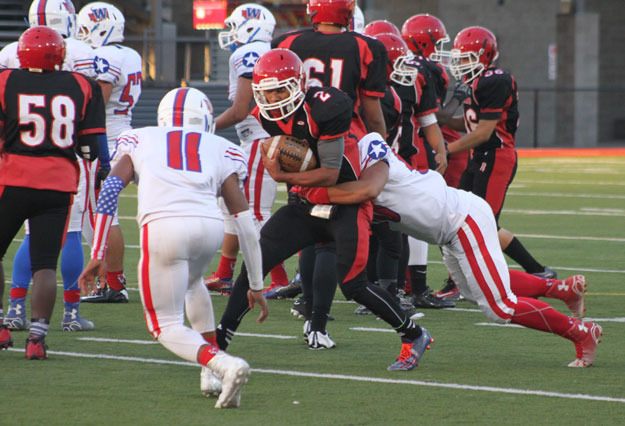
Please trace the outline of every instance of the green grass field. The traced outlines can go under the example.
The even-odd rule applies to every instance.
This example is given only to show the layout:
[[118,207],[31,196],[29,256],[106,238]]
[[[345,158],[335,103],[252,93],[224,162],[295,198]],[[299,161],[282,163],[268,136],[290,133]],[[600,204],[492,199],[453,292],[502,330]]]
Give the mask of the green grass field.
[[[515,232],[537,258],[556,269],[562,277],[583,272],[588,281],[587,315],[602,324],[605,333],[594,368],[572,369],[565,367],[575,356],[573,345],[560,337],[521,328],[488,326],[486,318],[468,302],[459,303],[459,310],[439,311],[426,310],[420,323],[429,329],[437,340],[418,368],[409,372],[386,372],[399,350],[398,338],[380,320],[353,315],[355,304],[345,302],[339,293],[332,312],[336,319],[327,326],[338,346],[333,351],[310,351],[301,339],[302,322],[289,315],[290,300],[270,301],[270,318],[260,326],[249,314],[239,331],[250,335],[236,337],[229,350],[249,361],[254,371],[244,391],[240,410],[218,410],[199,391],[199,368],[182,361],[151,341],[145,327],[137,289],[136,264],[138,258],[134,187],[126,190],[121,209],[127,248],[126,264],[132,299],[128,305],[83,305],[82,314],[96,323],[96,331],[85,333],[61,333],[62,295],[60,288],[52,328],[47,340],[50,360],[26,362],[23,358],[24,333],[14,333],[16,348],[0,354],[0,424],[23,425],[159,424],[310,425],[490,424],[621,424],[625,423],[625,283],[625,157],[522,159],[502,216],[501,225]],[[446,276],[437,248],[430,248],[429,286],[439,288]],[[226,298],[214,296],[217,319],[222,312]],[[4,263],[8,281],[15,242]],[[554,307],[563,311],[565,305],[553,300]],[[296,266],[291,259],[287,267],[291,274]]]

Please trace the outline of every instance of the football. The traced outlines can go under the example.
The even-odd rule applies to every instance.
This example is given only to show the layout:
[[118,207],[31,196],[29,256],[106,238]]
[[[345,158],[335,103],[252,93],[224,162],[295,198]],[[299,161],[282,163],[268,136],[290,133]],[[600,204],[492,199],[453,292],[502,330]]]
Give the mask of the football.
[[277,152],[279,162],[283,170],[289,172],[301,172],[311,170],[317,167],[317,160],[307,141],[298,139],[287,135],[280,135],[272,137],[266,139],[264,143],[268,145],[267,153],[270,158]]

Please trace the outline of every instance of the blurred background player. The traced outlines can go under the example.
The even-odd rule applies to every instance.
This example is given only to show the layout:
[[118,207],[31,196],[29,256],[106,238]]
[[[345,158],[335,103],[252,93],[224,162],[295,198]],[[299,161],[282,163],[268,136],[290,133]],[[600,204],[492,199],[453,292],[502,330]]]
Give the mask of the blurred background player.
[[[124,40],[124,28],[125,20],[121,11],[113,5],[103,2],[94,2],[84,6],[78,14],[78,38],[84,41],[94,49],[94,64],[98,82],[101,87],[106,104],[108,145],[113,165],[115,161],[115,149],[117,137],[124,131],[131,129],[132,110],[138,101],[141,94],[142,82],[142,59],[135,50],[119,44]],[[107,250],[106,263],[107,267],[105,283],[101,283],[94,293],[82,298],[82,302],[99,303],[128,303],[123,261],[124,257],[124,240],[116,214],[111,229]],[[93,210],[95,206],[95,194],[90,199],[90,223],[85,225],[85,229],[91,229],[93,225]],[[92,241],[92,237],[87,240]]]
[[[248,173],[243,151],[228,141],[212,134],[214,129],[211,103],[201,91],[190,88],[178,88],[167,93],[160,102],[158,110],[158,127],[148,127],[124,132],[119,138],[117,163],[104,183],[98,199],[95,235],[91,259],[80,279],[83,290],[93,286],[94,279],[102,272],[108,234],[116,209],[120,191],[133,180],[138,184],[138,221],[141,236],[139,270],[139,287],[148,330],[164,347],[187,361],[196,363],[214,373],[223,383],[215,408],[239,407],[241,390],[249,375],[249,365],[242,359],[231,356],[220,350],[215,343],[214,320],[210,294],[203,284],[203,275],[220,245],[223,234],[223,221],[216,197],[221,194],[234,220],[250,275],[250,300],[257,301],[266,309],[262,293],[261,262],[257,231],[239,184]],[[184,325],[185,311],[193,328]],[[204,374],[201,374],[201,390],[203,386]]]
[[[585,282],[583,276],[573,276],[564,281],[549,281],[518,271],[510,273],[499,243],[497,225],[491,208],[484,200],[473,194],[448,187],[441,176],[430,171],[420,172],[411,169],[390,150],[379,135],[369,134],[359,142],[362,173],[358,181],[347,182],[333,187],[318,188],[308,193],[308,200],[313,203],[320,202],[350,204],[372,200],[393,223],[393,227],[430,243],[442,246],[444,262],[466,298],[475,302],[489,319],[500,324],[511,323],[561,336],[574,343],[577,357],[567,366],[578,368],[590,367],[594,362],[597,347],[602,335],[602,327],[593,321],[583,322]],[[564,300],[573,313],[573,318],[563,314],[535,297],[549,297]]]
[[[495,66],[498,55],[497,41],[493,33],[484,27],[474,26],[463,29],[457,34],[450,55],[450,70],[454,78],[470,87],[470,95],[464,101],[464,118],[453,118],[448,121],[450,127],[460,130],[466,129],[466,134],[449,146],[450,155],[472,149],[472,156],[460,182],[461,188],[472,192],[486,200],[491,206],[498,224],[507,191],[515,175],[517,167],[517,156],[515,146],[515,135],[519,122],[517,85],[513,75]],[[544,278],[556,278],[556,272],[538,262],[511,232],[499,226],[499,239],[504,253],[518,263],[525,271]]]
[[[346,153],[357,150],[357,141],[369,131],[387,134],[380,101],[384,96],[386,88],[386,51],[378,41],[349,30],[352,25],[356,28],[364,27],[364,19],[355,19],[356,0],[308,0],[307,11],[313,27],[284,34],[272,41],[272,47],[285,48],[295,52],[303,62],[307,86],[334,87],[346,93],[354,101],[351,127],[344,139]],[[314,318],[313,323],[316,331],[325,332],[325,326],[336,288],[337,281],[334,268],[326,267],[334,262],[334,241],[303,249],[300,259],[300,271],[302,282],[302,298],[294,303],[293,310],[306,319]]]
[[[90,164],[79,156],[80,177],[78,191],[74,198],[71,210],[70,221],[61,254],[61,270],[64,292],[64,313],[61,327],[65,331],[93,330],[94,324],[79,314],[80,294],[77,281],[83,266],[84,257],[81,242],[81,235],[87,198],[87,181],[86,168]],[[76,16],[73,4],[68,0],[34,0],[29,7],[28,21],[31,27],[42,25],[55,29],[65,40],[66,53],[63,65],[64,70],[78,72],[90,78],[96,78],[93,63],[93,50],[86,44],[74,38],[76,27]],[[26,236],[17,251],[13,261],[12,284],[10,294],[10,306],[4,321],[11,330],[25,330],[29,328],[25,307],[25,300],[32,277],[29,250],[30,236],[26,225]],[[17,52],[17,41],[6,46],[0,53],[0,68],[20,68]],[[103,164],[100,178],[105,177],[110,165]],[[108,149],[105,142],[102,149]]]
[[[31,320],[25,353],[26,359],[47,359],[45,340],[56,297],[56,274],[57,262],[67,228],[73,195],[77,190],[79,175],[76,152],[91,162],[98,156],[99,140],[106,137],[104,106],[100,88],[96,83],[80,74],[61,70],[65,54],[65,41],[54,29],[38,25],[25,31],[19,39],[17,54],[21,69],[0,70],[0,136],[3,141],[0,163],[0,189],[0,200],[0,260],[25,220],[30,220],[30,255],[33,284],[31,303]],[[4,286],[3,270],[0,263],[1,291]],[[4,341],[8,330],[3,327]],[[0,341],[0,346],[6,346],[6,342]]]
[[[220,48],[232,51],[229,61],[229,87],[228,98],[233,104],[216,118],[216,130],[235,126],[240,143],[247,156],[248,166],[248,176],[244,183],[244,191],[256,223],[259,230],[270,216],[277,190],[277,184],[266,171],[262,164],[260,152],[261,141],[268,136],[254,117],[249,114],[254,105],[251,83],[253,67],[258,59],[269,50],[276,22],[270,11],[262,6],[251,3],[247,3],[236,7],[225,22],[229,29],[219,34]],[[225,232],[222,252],[217,270],[206,282],[209,289],[216,291],[229,291],[238,251],[238,244],[232,219],[227,213],[227,209],[222,205],[224,212],[224,226]],[[288,278],[283,264],[279,264],[271,273],[271,284],[265,293],[265,298],[274,298],[276,290],[288,285]]]
[[[449,82],[449,78],[444,65],[449,63],[445,54],[445,46],[450,40],[443,22],[435,16],[428,14],[417,14],[407,19],[402,26],[401,35],[410,50],[421,59],[421,63],[429,72],[439,108],[437,112],[437,118],[455,112],[458,105],[453,102],[445,104]],[[447,184],[455,188],[459,187],[460,177],[466,168],[468,161],[468,151],[448,156],[447,167],[443,175]],[[452,301],[456,301],[461,297],[458,288],[449,277],[442,289],[432,295],[437,298]],[[430,296],[420,297],[416,295],[425,294],[426,286],[425,280],[418,280],[414,283],[417,287],[415,300],[418,305],[422,305],[438,301]],[[461,136],[458,132],[445,125],[439,125],[446,144],[454,143]],[[454,91],[454,98],[459,95]]]

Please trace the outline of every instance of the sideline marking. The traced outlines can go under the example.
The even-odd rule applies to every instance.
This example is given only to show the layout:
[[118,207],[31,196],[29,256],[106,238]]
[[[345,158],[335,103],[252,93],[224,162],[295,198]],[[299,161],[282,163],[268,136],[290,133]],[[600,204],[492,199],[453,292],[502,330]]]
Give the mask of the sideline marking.
[[[115,343],[123,343],[143,345],[159,344],[157,341],[145,340],[119,339],[111,338],[87,337],[79,337],[75,340],[88,341],[102,342]],[[296,336],[280,335],[267,334],[245,333],[240,333],[236,332],[235,336],[266,338],[269,338],[283,340],[289,340],[296,339]]]
[[[252,372],[260,374],[269,374],[296,377],[353,381],[371,383],[398,384],[459,390],[534,396],[567,399],[609,402],[625,404],[625,398],[575,393],[564,393],[548,391],[473,385],[454,383],[447,383],[401,379],[392,379],[362,376],[322,373],[313,373],[297,371],[270,369],[263,369],[251,368]],[[135,362],[148,364],[177,365],[198,368],[197,364],[184,361],[177,361],[160,359],[96,354],[55,351],[48,351],[49,354],[70,357]],[[25,349],[8,348],[9,351],[23,353]]]

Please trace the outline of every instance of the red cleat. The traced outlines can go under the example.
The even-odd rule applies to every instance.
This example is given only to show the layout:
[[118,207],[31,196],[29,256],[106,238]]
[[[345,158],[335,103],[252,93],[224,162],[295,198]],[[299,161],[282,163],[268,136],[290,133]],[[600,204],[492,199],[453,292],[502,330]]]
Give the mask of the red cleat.
[[29,360],[42,360],[47,359],[47,345],[45,345],[45,341],[44,337],[38,338],[33,338],[29,337],[26,342],[25,358]]
[[13,346],[13,341],[10,330],[5,326],[1,325],[0,325],[0,350],[4,349],[8,349],[8,348]]
[[575,344],[576,354],[576,359],[567,365],[568,367],[581,368],[590,367],[594,362],[596,355],[596,349],[601,340],[602,334],[602,327],[594,322],[580,322],[574,326],[572,332],[576,338]]
[[211,291],[218,292],[224,294],[230,294],[232,290],[232,279],[221,278],[215,275],[213,275],[205,279],[205,284],[207,288]]
[[585,304],[584,300],[586,289],[585,277],[582,275],[575,275],[567,278],[565,280],[555,281],[553,283],[545,295],[546,297],[555,298],[564,301],[571,312],[573,317],[582,319],[585,313]]

